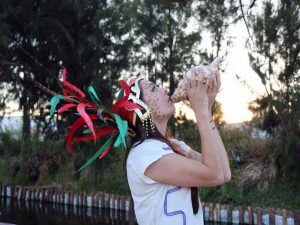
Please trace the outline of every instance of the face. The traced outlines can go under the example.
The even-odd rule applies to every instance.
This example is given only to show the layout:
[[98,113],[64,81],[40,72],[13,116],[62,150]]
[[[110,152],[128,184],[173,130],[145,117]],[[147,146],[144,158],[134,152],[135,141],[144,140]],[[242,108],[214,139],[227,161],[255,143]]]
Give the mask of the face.
[[144,99],[144,101],[151,110],[154,119],[168,119],[174,114],[175,110],[174,104],[173,103],[165,88],[160,87],[151,82],[147,80],[141,80],[140,83]]

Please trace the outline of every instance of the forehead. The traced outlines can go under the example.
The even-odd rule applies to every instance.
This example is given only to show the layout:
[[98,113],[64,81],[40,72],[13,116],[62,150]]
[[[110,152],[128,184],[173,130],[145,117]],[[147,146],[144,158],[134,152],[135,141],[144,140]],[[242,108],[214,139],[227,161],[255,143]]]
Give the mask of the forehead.
[[154,85],[156,85],[152,82],[147,80],[141,80],[140,83],[141,88],[144,90],[149,88],[153,86]]

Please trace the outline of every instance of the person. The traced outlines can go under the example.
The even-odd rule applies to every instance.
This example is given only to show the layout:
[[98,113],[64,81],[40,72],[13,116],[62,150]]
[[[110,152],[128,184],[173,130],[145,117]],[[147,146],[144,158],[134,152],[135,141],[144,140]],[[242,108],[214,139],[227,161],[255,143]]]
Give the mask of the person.
[[[124,165],[130,190],[137,222],[140,225],[181,225],[204,224],[203,213],[200,198],[197,191],[197,187],[211,187],[223,184],[230,181],[231,175],[227,154],[223,143],[212,118],[211,110],[216,96],[221,85],[219,71],[206,78],[199,69],[194,68],[192,72],[197,74],[196,78],[191,80],[184,75],[185,85],[190,102],[196,118],[201,144],[201,153],[192,149],[185,143],[170,136],[167,131],[168,120],[174,115],[175,108],[165,88],[159,87],[152,82],[141,78],[129,80],[130,93],[128,100],[139,105],[139,109],[129,110],[132,119],[128,120],[128,115],[120,113],[121,117],[130,121],[129,126],[132,136],[130,145],[127,145],[124,161]],[[119,94],[118,99],[124,98],[124,89]]]
[[46,93],[52,93],[50,115],[54,114],[58,107],[57,114],[65,113],[77,117],[69,127],[66,142],[69,154],[71,155],[73,143],[94,140],[104,137],[109,137],[106,141],[78,171],[82,171],[98,158],[102,159],[110,150],[123,144],[126,149],[124,160],[124,165],[131,194],[136,218],[139,225],[182,225],[204,224],[203,215],[200,198],[197,191],[197,187],[210,187],[220,185],[230,181],[231,175],[227,154],[222,141],[212,118],[211,111],[214,101],[221,84],[219,73],[215,71],[207,78],[200,69],[193,68],[191,79],[184,75],[185,88],[196,118],[201,144],[201,154],[191,148],[185,143],[170,136],[167,131],[167,125],[168,121],[175,111],[174,105],[166,90],[145,79],[140,78],[131,79],[127,82],[120,80],[123,89],[119,92],[118,101],[114,103],[110,112],[104,109],[93,87],[89,86],[86,93],[67,81],[66,69],[62,70],[61,94],[56,94],[50,90]]

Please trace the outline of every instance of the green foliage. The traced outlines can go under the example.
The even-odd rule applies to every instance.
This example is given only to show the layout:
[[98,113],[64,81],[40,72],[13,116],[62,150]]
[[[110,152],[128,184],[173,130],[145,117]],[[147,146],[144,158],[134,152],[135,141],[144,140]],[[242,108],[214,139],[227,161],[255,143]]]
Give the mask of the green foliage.
[[21,132],[16,130],[11,129],[7,129],[1,132],[0,133],[0,154],[1,156],[5,155],[8,156],[12,156],[19,155],[21,152],[21,147],[20,149],[21,143],[20,137],[19,139]]
[[273,147],[276,153],[277,169],[285,179],[295,179],[300,182],[300,135],[300,129],[299,92],[300,88],[299,83],[299,71],[300,67],[299,60],[300,47],[299,32],[299,25],[300,21],[299,12],[299,0],[293,1],[279,1],[277,6],[273,1],[264,0],[261,12],[257,14],[252,13],[250,20],[250,27],[253,33],[253,42],[251,46],[249,43],[249,55],[251,66],[257,74],[265,88],[266,93],[258,98],[250,105],[249,109],[253,111],[255,116],[253,121],[257,126],[271,134],[273,138]]
[[300,196],[295,182],[283,182],[277,179],[269,188],[263,189],[255,187],[250,190],[244,191],[239,190],[234,187],[231,182],[217,187],[211,188],[200,188],[199,194],[202,202],[210,202],[231,203],[235,206],[242,205],[246,206],[250,205],[254,207],[257,206],[263,207],[284,208],[290,210],[299,209],[300,205]]
[[197,128],[197,124],[192,120],[188,120],[185,115],[185,114],[180,111],[178,115],[175,119],[176,119],[175,133],[175,137],[179,139],[183,140],[194,149],[198,151],[200,150],[199,147],[200,143],[199,138],[200,140],[199,133]]

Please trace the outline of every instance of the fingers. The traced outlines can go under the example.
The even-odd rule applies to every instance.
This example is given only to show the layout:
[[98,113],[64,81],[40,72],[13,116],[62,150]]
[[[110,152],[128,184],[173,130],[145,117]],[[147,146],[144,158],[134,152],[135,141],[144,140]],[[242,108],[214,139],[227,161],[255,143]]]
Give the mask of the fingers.
[[190,87],[190,84],[189,79],[184,71],[183,75],[184,83],[185,83],[185,87],[186,89]]
[[219,89],[221,85],[221,79],[219,71],[218,72],[216,77],[217,85],[218,90]]
[[210,79],[212,79],[211,76],[209,76],[206,78],[200,70],[201,69],[193,68],[191,70],[191,78],[188,77],[186,73],[183,73],[183,77],[186,89],[190,89],[194,87],[198,87],[198,86],[210,88],[209,84],[213,85],[212,86],[211,88],[213,88],[216,86],[216,82],[215,81],[211,81],[209,82]]

